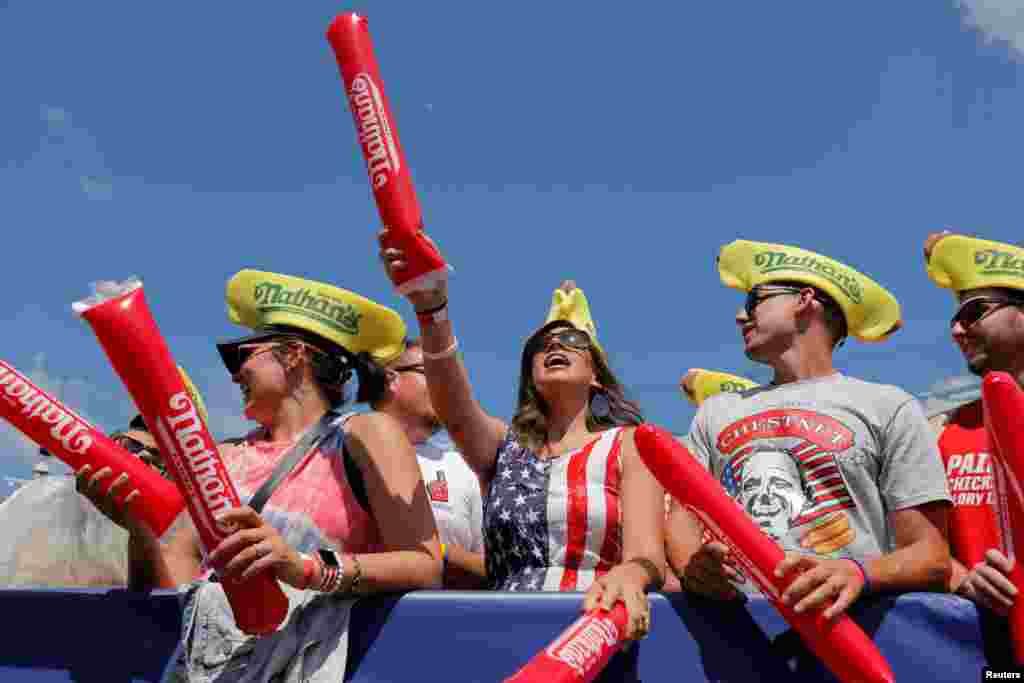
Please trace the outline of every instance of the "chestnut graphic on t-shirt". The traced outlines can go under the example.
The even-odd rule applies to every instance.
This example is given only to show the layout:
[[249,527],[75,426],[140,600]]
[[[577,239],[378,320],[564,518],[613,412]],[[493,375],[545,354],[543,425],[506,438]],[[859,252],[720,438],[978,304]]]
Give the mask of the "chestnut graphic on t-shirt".
[[[723,485],[766,534],[781,542],[788,536],[802,547],[826,556],[852,543],[856,535],[844,511],[854,505],[835,458],[836,454],[853,446],[853,432],[832,417],[808,410],[786,409],[767,411],[746,417],[731,424],[720,432],[717,439],[718,450],[728,458],[721,479]],[[789,533],[797,527],[802,527],[796,539]]]

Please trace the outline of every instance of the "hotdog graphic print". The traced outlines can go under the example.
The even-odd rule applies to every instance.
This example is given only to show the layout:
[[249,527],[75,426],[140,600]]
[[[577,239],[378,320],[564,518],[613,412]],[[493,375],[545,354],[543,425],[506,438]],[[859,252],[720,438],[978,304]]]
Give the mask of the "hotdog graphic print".
[[899,388],[856,380],[837,373],[827,377],[762,387],[740,394],[721,394],[707,400],[699,409],[687,440],[691,451],[765,533],[778,541],[784,549],[833,558],[870,558],[896,550],[888,515],[896,511],[936,501],[950,501],[944,468],[931,430],[917,401]]

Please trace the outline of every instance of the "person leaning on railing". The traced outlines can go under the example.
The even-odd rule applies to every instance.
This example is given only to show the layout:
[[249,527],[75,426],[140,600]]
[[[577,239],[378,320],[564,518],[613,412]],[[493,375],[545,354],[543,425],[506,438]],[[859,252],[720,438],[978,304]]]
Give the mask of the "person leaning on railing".
[[[522,353],[517,407],[511,425],[486,413],[474,397],[451,319],[446,283],[434,291],[409,294],[420,325],[427,382],[434,407],[468,463],[488,490],[484,503],[485,556],[490,587],[499,590],[587,591],[583,609],[608,608],[621,599],[629,614],[627,638],[643,637],[650,628],[650,609],[645,592],[663,585],[663,490],[638,458],[632,428],[642,422],[638,407],[624,398],[622,386],[609,368],[604,352],[599,348],[586,300],[573,283],[567,283],[556,292],[547,323],[529,336]],[[382,247],[380,255],[390,278],[406,266],[401,250]]]
[[[862,595],[871,592],[944,591],[950,572],[947,519],[950,500],[945,475],[929,426],[916,399],[896,387],[870,383],[843,375],[833,365],[833,352],[848,334],[869,342],[883,339],[899,328],[900,307],[891,294],[859,272],[827,257],[784,245],[739,241],[723,246],[718,262],[722,282],[747,293],[746,303],[735,317],[748,358],[774,369],[773,383],[738,393],[720,393],[701,404],[688,436],[692,452],[763,530],[789,551],[776,569],[776,576],[798,573],[781,598],[798,612],[825,606],[825,617],[841,614]],[[741,592],[757,592],[736,567],[725,544],[705,538],[700,522],[687,511],[675,505],[668,527],[669,558],[685,589],[716,598],[734,598]]]
[[[1019,246],[988,241],[944,231],[930,235],[925,242],[925,259],[930,277],[936,284],[954,291],[958,304],[950,323],[951,338],[964,356],[969,372],[982,377],[993,370],[1007,372],[1024,386],[1024,270],[1009,268],[989,268],[989,261],[997,258],[1013,263],[1024,263],[1024,250]],[[991,450],[983,419],[981,398],[957,408],[942,420],[939,443],[944,456],[964,463],[965,456],[979,464],[980,476],[972,472],[970,479],[983,482],[985,491],[971,493],[979,500],[974,506],[955,496],[957,506],[950,524],[967,523],[967,528],[951,528],[953,559],[950,590],[1005,616],[1017,598],[1018,590],[1008,578],[1015,561],[1006,554],[995,523],[988,525],[971,524],[972,514],[961,516],[964,505],[978,508],[995,522],[996,513],[990,501],[996,493],[992,478]],[[972,550],[966,546],[986,542],[990,545],[981,556],[968,557]],[[985,537],[990,532],[995,538]]]
[[[243,438],[221,445],[220,454],[245,505],[222,514],[219,521],[237,528],[203,561],[195,528],[187,524],[164,543],[130,522],[132,534],[142,534],[156,588],[191,584],[186,596],[181,643],[168,672],[172,680],[206,681],[243,666],[248,672],[246,680],[267,681],[302,676],[304,680],[342,680],[345,669],[349,599],[357,595],[441,587],[441,553],[434,521],[413,448],[396,419],[380,412],[342,414],[348,383],[354,374],[365,375],[369,362],[386,363],[401,355],[406,328],[396,312],[339,287],[284,275],[245,270],[228,282],[227,301],[231,320],[251,329],[250,334],[217,345],[226,368],[241,389],[245,416],[261,426]],[[247,578],[268,570],[285,586],[290,613],[279,631],[264,637],[248,636],[237,628],[220,584],[206,570],[215,566],[219,577]],[[325,324],[321,310],[330,310],[341,319]],[[97,505],[110,505],[97,490],[89,489]],[[252,498],[264,498],[258,513]],[[277,477],[282,462],[290,463]]]

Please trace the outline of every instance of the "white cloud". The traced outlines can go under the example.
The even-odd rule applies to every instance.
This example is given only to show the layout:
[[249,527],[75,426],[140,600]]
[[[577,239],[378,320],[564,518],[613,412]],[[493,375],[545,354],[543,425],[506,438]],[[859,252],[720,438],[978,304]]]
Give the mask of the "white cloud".
[[963,13],[965,23],[981,32],[988,42],[999,41],[1009,45],[1018,59],[1024,58],[1024,0],[956,0]]
[[87,198],[102,201],[113,199],[112,179],[96,140],[87,130],[74,124],[70,112],[60,107],[44,105],[40,108],[40,115],[47,128],[40,141],[40,148],[33,158],[32,163],[45,172],[64,178],[70,177]]

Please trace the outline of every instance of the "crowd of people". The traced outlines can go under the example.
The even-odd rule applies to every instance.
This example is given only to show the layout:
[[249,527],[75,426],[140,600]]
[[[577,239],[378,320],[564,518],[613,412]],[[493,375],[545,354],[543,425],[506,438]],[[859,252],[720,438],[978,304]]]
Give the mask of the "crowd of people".
[[[375,593],[439,588],[514,591],[582,591],[584,610],[624,603],[629,616],[627,638],[643,638],[651,629],[648,592],[679,589],[726,601],[758,592],[722,543],[710,537],[697,517],[666,495],[639,457],[633,433],[644,417],[610,366],[583,293],[571,280],[556,289],[547,319],[523,344],[515,412],[507,423],[478,404],[455,335],[446,283],[408,295],[420,328],[416,339],[393,310],[339,287],[279,274],[245,270],[228,281],[229,317],[251,333],[217,345],[226,368],[243,395],[245,416],[259,428],[221,445],[221,455],[246,505],[223,515],[236,530],[206,557],[187,522],[159,540],[114,501],[133,485],[108,469],[77,472],[78,490],[115,524],[128,531],[129,584],[137,589],[180,588],[184,598],[185,628],[170,676],[178,680],[211,680],[242,662],[265,680],[341,680],[338,641],[355,597]],[[735,319],[748,358],[773,369],[773,380],[764,386],[719,373],[688,372],[680,386],[699,407],[684,444],[757,524],[787,551],[775,575],[797,574],[781,599],[798,612],[823,607],[827,616],[840,615],[866,593],[952,592],[1005,616],[1018,591],[1008,579],[1013,561],[998,537],[981,557],[968,557],[956,543],[956,499],[947,478],[967,454],[989,453],[979,404],[965,405],[931,426],[918,401],[900,388],[860,380],[835,369],[832,354],[849,338],[881,342],[901,327],[900,305],[884,287],[840,261],[791,246],[738,240],[723,247],[717,260],[721,281],[747,295]],[[1024,382],[1024,248],[961,235],[938,232],[924,242],[928,276],[958,298],[949,329],[973,374],[1003,371]],[[236,628],[219,580],[271,571],[289,596],[289,619],[274,634],[251,637]],[[117,438],[157,468],[162,466],[156,444],[140,419]],[[407,265],[402,251],[382,247],[379,255],[386,274],[394,279]]]

